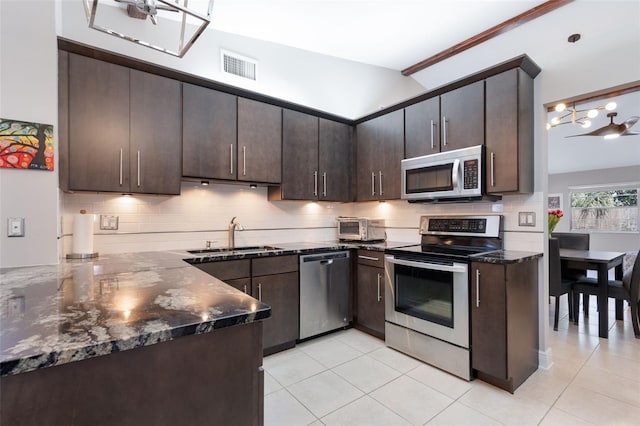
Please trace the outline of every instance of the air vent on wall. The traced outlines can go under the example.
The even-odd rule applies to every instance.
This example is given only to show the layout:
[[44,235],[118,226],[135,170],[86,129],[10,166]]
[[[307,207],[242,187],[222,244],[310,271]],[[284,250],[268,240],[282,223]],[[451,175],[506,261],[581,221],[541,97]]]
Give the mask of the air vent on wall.
[[222,71],[225,73],[256,81],[257,77],[257,61],[230,51],[221,50],[221,59]]

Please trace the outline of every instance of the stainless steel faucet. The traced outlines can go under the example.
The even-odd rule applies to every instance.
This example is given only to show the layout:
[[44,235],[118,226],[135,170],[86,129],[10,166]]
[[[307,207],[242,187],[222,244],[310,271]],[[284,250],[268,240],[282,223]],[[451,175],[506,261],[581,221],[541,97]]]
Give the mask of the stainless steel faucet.
[[240,231],[244,230],[244,229],[240,223],[236,221],[236,217],[233,217],[230,222],[228,230],[228,246],[229,250],[234,250],[235,246],[235,230],[239,230]]

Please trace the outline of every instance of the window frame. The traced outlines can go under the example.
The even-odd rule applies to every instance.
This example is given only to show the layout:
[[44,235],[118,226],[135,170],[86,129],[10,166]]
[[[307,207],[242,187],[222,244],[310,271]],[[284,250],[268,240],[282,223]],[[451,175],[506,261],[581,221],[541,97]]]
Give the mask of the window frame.
[[[569,228],[571,232],[605,233],[620,234],[640,234],[640,182],[623,182],[607,184],[596,185],[572,186],[568,187],[568,211],[570,221]],[[636,215],[636,230],[614,230],[604,229],[582,228],[577,228],[574,218],[574,208],[581,209],[581,207],[573,207],[573,199],[574,193],[588,193],[603,192],[620,191],[623,190],[636,190],[636,203],[635,207]],[[615,209],[621,207],[612,206],[610,207],[602,207],[606,209]]]

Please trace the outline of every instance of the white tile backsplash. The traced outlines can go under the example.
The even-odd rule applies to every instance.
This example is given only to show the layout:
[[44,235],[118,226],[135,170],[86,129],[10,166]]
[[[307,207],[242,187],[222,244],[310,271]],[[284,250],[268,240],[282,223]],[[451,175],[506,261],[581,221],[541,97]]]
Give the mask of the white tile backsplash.
[[[304,241],[331,241],[336,239],[335,219],[339,215],[361,216],[386,219],[387,240],[417,243],[420,239],[418,233],[419,216],[427,214],[492,214],[492,203],[413,204],[398,200],[383,202],[341,203],[298,201],[267,201],[267,187],[251,189],[247,186],[224,184],[212,184],[205,188],[193,182],[183,182],[181,196],[167,196],[64,193],[62,199],[62,233],[64,255],[72,251],[73,215],[83,209],[95,215],[94,236],[94,249],[101,253],[112,253],[200,248],[210,239],[214,246],[225,246],[227,242],[227,231],[230,220],[234,215],[246,230],[236,232],[236,245],[271,244]],[[514,250],[543,251],[544,206],[542,192],[525,196],[505,196],[498,204],[502,204],[504,218],[505,247]],[[100,231],[99,226],[99,214],[119,215],[119,229],[115,231]],[[518,227],[518,211],[532,211],[536,213],[536,227]]]

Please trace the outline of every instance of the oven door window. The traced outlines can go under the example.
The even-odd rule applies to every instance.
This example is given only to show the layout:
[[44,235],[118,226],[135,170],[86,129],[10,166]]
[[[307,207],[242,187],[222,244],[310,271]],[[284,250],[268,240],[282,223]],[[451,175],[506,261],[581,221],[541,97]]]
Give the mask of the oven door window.
[[357,221],[352,221],[348,222],[339,222],[339,233],[343,235],[359,235],[360,233],[360,223]]
[[451,328],[454,328],[453,299],[453,273],[449,272],[418,268],[395,264],[394,268],[395,276],[395,310],[402,313]]
[[445,164],[409,170],[406,171],[406,191],[408,194],[415,193],[420,193],[442,191],[450,191],[454,189],[452,173],[453,169],[453,162]]

